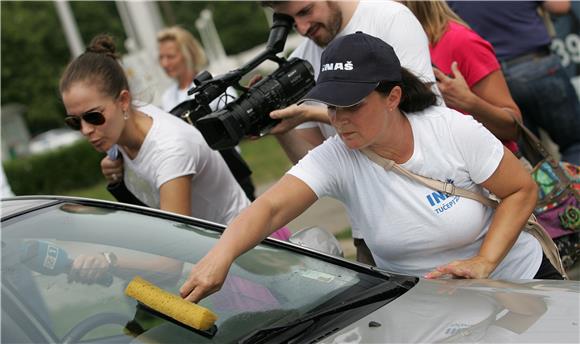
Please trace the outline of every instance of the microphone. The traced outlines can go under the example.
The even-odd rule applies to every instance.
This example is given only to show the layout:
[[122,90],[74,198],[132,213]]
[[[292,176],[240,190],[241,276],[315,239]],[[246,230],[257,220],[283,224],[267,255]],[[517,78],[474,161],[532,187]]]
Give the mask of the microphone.
[[[54,276],[65,273],[69,273],[72,267],[73,260],[69,258],[68,253],[63,249],[48,241],[34,240],[30,240],[25,243],[24,250],[21,260],[28,268],[43,275]],[[107,272],[94,282],[107,287],[111,285],[113,281],[113,275]]]

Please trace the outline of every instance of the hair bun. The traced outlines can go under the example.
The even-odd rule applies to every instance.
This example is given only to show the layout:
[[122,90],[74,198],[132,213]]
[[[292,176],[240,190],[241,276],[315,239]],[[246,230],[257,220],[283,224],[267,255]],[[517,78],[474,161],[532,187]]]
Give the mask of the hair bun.
[[113,58],[116,59],[120,56],[116,52],[116,47],[114,43],[113,38],[109,35],[101,34],[94,37],[91,41],[89,46],[86,50],[86,52],[90,52],[95,53],[104,54]]

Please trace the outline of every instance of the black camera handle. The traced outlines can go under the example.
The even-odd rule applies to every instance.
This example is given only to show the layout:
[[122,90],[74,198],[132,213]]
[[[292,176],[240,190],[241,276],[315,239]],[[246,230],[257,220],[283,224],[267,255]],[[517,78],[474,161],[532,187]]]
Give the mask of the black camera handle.
[[292,17],[284,14],[274,13],[273,17],[273,21],[268,40],[266,50],[254,58],[245,65],[227,73],[214,79],[208,72],[201,73],[201,77],[194,80],[196,87],[188,91],[188,95],[203,93],[202,97],[207,96],[212,99],[201,99],[210,102],[218,96],[226,91],[227,87],[232,86],[244,90],[246,89],[238,84],[241,78],[266,60],[270,60],[280,65],[286,61],[285,59],[277,56],[276,54],[283,51],[287,38],[289,32],[294,22]]

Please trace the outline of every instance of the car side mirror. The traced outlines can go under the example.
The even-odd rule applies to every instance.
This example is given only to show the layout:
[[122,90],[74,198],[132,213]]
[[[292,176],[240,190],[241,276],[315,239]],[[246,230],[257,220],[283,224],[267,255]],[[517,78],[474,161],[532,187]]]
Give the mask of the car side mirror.
[[325,229],[318,227],[309,227],[300,230],[290,236],[289,241],[295,244],[340,257],[344,257],[343,251],[339,242],[334,235]]

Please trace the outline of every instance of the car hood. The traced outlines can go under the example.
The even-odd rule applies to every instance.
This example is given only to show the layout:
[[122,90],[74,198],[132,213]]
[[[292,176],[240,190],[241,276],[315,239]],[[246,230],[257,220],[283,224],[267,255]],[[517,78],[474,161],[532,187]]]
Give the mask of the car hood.
[[452,342],[476,342],[511,343],[520,342],[557,343],[580,342],[579,328],[580,282],[574,281],[558,281],[536,280],[514,282],[487,280],[420,280],[418,284],[404,295],[322,341],[326,343],[392,343],[411,342],[415,343]]

